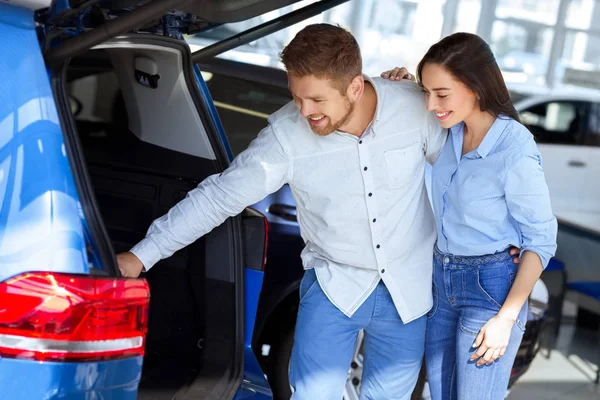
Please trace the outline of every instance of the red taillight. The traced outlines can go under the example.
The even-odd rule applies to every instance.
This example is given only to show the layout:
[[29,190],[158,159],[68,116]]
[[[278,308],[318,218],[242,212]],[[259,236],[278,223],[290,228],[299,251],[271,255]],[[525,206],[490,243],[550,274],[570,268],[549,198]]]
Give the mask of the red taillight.
[[149,287],[144,279],[126,279],[44,272],[22,274],[0,283],[0,356],[5,357],[43,361],[85,361],[115,359],[143,355],[149,303]]

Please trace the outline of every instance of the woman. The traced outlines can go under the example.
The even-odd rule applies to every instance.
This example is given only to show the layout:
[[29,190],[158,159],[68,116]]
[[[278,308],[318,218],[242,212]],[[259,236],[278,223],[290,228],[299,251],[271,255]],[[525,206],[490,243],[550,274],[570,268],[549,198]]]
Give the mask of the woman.
[[[432,198],[436,219],[438,235],[434,258],[433,287],[434,304],[429,314],[426,342],[426,367],[433,399],[504,399],[513,363],[521,341],[527,319],[527,300],[537,279],[555,252],[557,224],[552,212],[540,156],[532,135],[519,121],[500,71],[489,46],[478,35],[458,33],[447,37],[431,47],[418,65],[417,79],[425,94],[428,110],[435,113],[443,127],[449,128],[449,138],[432,171]],[[386,79],[400,79],[408,75],[404,69],[397,68],[382,74]],[[521,262],[514,265],[508,249],[512,244],[521,248]]]

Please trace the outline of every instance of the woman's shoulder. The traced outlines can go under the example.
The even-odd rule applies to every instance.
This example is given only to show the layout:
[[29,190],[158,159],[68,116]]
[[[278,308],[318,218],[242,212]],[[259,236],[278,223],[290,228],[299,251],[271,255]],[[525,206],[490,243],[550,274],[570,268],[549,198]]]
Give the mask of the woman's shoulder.
[[516,147],[529,150],[537,149],[534,137],[527,127],[512,118],[504,116],[501,116],[497,118],[504,118],[507,120],[505,130],[505,135],[503,135],[503,145],[512,148]]
[[506,165],[509,168],[523,158],[530,157],[539,158],[539,151],[533,135],[523,124],[509,117],[500,145],[501,149],[505,155]]

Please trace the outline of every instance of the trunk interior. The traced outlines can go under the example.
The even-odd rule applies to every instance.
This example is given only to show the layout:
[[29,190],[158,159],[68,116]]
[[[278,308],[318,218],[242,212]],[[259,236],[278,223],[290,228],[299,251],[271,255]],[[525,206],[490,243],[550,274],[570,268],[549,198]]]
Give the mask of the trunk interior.
[[[191,85],[185,54],[173,46],[118,46],[113,49],[93,50],[70,62],[66,75],[65,89],[71,104],[80,145],[98,207],[115,253],[126,251],[143,238],[152,221],[163,215],[202,180],[222,169],[206,135],[206,129],[192,124],[204,124],[197,89]],[[240,262],[236,257],[236,239],[239,235],[239,221],[233,218],[192,244],[157,264],[144,275],[152,289],[146,349],[138,400],[201,398],[218,399],[230,396],[233,382],[239,374],[236,370],[239,329],[236,284]],[[141,70],[143,77],[159,76],[158,88],[146,87],[138,74]],[[206,148],[184,149],[181,144],[192,142],[204,144]]]

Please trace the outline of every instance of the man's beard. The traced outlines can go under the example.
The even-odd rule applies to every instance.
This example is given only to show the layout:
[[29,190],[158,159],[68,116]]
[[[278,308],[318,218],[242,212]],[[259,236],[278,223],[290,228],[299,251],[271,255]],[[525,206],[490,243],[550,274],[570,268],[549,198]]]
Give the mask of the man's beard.
[[315,127],[311,126],[312,131],[316,134],[320,136],[326,136],[338,130],[350,120],[353,112],[355,108],[355,104],[346,98],[345,103],[346,114],[339,120],[335,123],[332,123],[330,118],[327,125],[323,127]]

